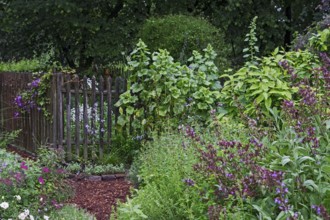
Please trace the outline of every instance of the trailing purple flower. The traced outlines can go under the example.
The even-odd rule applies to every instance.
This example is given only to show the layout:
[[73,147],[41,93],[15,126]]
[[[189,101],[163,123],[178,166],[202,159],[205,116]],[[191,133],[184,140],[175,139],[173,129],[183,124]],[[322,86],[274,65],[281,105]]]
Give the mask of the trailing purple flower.
[[329,220],[330,218],[330,216],[327,211],[323,205],[312,205],[312,207],[311,207],[316,213],[316,214],[326,220]]

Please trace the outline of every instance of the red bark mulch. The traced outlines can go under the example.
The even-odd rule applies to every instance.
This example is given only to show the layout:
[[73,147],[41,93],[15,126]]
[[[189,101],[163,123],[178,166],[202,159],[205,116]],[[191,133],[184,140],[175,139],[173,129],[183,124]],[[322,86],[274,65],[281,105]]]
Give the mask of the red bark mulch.
[[98,220],[109,220],[110,214],[112,210],[113,206],[115,206],[118,200],[125,201],[127,195],[131,186],[127,181],[123,179],[119,179],[108,181],[94,181],[83,179],[85,180],[68,180],[69,184],[75,189],[75,194],[74,198],[70,199],[68,203],[76,204],[77,206],[82,208],[86,210],[90,213],[95,215]]

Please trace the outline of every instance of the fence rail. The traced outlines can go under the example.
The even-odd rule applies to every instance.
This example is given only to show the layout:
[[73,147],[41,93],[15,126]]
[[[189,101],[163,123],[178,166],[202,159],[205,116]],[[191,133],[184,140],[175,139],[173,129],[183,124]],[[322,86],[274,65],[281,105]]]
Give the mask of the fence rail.
[[86,160],[91,158],[102,157],[105,152],[109,152],[111,145],[111,140],[118,117],[120,111],[114,105],[122,92],[126,91],[126,80],[120,77],[114,79],[109,76],[101,77],[93,77],[90,79],[85,76],[80,78],[76,75],[71,75],[60,73],[53,73],[50,88],[48,92],[48,97],[51,103],[48,107],[51,117],[47,117],[35,108],[20,117],[14,117],[15,109],[13,101],[17,94],[27,88],[27,83],[32,81],[32,73],[0,73],[0,131],[12,131],[21,129],[22,131],[17,139],[15,144],[20,146],[30,151],[35,151],[38,145],[45,144],[64,149],[69,160],[75,157],[81,157]]

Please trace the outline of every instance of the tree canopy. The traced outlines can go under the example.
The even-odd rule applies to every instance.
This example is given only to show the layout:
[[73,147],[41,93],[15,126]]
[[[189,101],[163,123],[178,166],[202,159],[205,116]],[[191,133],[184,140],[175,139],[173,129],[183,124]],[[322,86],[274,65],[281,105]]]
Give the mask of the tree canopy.
[[329,12],[329,0],[323,0],[321,8],[319,0],[292,0],[288,1],[280,0],[222,0],[218,1],[206,0],[169,0],[165,1],[157,0],[97,0],[93,1],[65,0],[32,0],[28,1],[20,0],[1,0],[0,5],[0,60],[8,60],[26,58],[39,55],[52,49],[54,53],[55,60],[74,68],[78,67],[83,69],[89,67],[94,63],[104,64],[122,59],[122,52],[129,53],[133,46],[138,40],[137,34],[146,19],[172,14],[182,14],[205,18],[216,27],[223,31],[227,43],[231,45],[230,58],[234,61],[241,57],[244,46],[244,36],[248,31],[247,27],[253,17],[258,16],[257,29],[261,51],[271,51],[278,43],[284,46],[290,42],[293,32],[303,30],[314,21],[320,20],[323,14],[319,11]]

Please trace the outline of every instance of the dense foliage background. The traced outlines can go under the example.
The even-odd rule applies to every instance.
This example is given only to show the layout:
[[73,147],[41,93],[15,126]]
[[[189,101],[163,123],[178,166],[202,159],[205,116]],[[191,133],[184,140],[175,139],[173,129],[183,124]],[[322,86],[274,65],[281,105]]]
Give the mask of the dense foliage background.
[[[326,0],[323,9],[317,6],[321,3],[317,0],[292,0],[288,1],[276,0],[269,0],[247,1],[243,0],[233,1],[224,0],[220,1],[198,0],[191,1],[185,0],[178,2],[174,0],[165,1],[149,0],[121,0],[111,1],[107,0],[89,1],[63,0],[31,0],[28,5],[24,0],[2,0],[0,4],[0,32],[1,36],[0,43],[0,60],[6,61],[32,57],[51,52],[53,60],[70,67],[85,70],[96,64],[105,64],[123,59],[123,54],[129,53],[138,40],[138,32],[145,22],[147,27],[153,19],[165,16],[162,20],[169,22],[173,17],[165,15],[180,14],[203,18],[213,25],[202,27],[208,32],[213,32],[214,26],[221,32],[230,51],[227,56],[235,64],[242,63],[242,51],[244,47],[244,39],[249,23],[253,17],[258,16],[258,31],[259,40],[258,45],[263,53],[268,53],[277,46],[286,46],[290,44],[294,33],[302,31],[312,23],[322,18],[321,9],[326,12],[330,9]],[[172,38],[171,34],[163,32],[161,39]],[[183,45],[178,45],[176,54],[183,50]],[[178,35],[178,40],[183,33],[173,33]],[[207,40],[212,36],[205,36]]]

